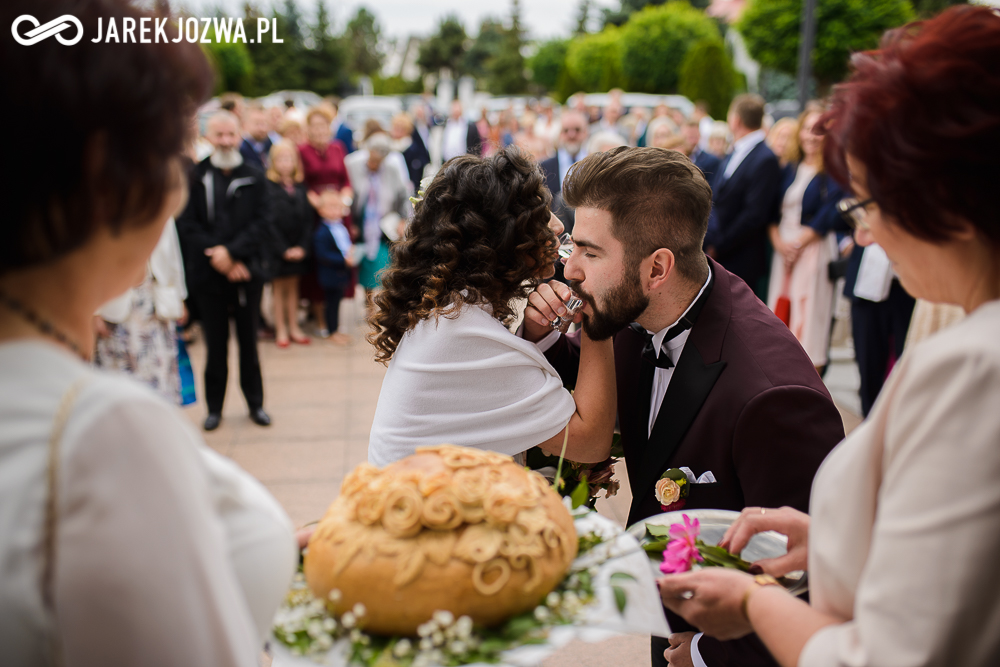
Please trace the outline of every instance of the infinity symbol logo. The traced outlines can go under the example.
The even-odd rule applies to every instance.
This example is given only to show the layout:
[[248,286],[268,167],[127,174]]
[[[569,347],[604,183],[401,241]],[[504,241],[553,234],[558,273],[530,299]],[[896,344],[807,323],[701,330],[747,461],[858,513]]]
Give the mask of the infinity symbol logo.
[[[71,15],[64,15],[41,25],[37,19],[30,15],[20,15],[13,23],[11,29],[13,37],[19,44],[27,46],[33,45],[51,36],[55,37],[62,45],[75,45],[83,38],[83,26],[79,19]],[[70,27],[72,23],[77,28],[77,35],[72,39],[68,39],[59,33]],[[35,26],[22,37],[17,30],[22,22],[29,22]]]

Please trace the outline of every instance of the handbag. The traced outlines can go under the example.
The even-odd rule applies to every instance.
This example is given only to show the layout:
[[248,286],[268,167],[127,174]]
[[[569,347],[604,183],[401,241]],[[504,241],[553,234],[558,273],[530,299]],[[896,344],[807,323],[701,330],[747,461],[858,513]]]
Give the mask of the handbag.
[[[48,452],[42,547],[43,561],[40,582],[40,587],[43,605],[54,620],[56,615],[53,584],[57,554],[56,534],[58,525],[58,489],[60,461],[59,445],[74,403],[85,381],[81,379],[71,385],[62,399],[55,414],[53,427],[48,444]],[[50,662],[58,667],[63,664],[62,646],[57,629],[52,638]]]

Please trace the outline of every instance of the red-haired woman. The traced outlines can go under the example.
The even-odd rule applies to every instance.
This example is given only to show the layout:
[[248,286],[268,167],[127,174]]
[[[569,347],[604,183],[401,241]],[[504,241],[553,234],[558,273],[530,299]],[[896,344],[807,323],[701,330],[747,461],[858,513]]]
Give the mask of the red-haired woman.
[[789,536],[790,554],[757,565],[773,576],[808,568],[811,602],[807,605],[766,580],[733,570],[709,569],[666,577],[659,582],[664,603],[712,636],[729,639],[755,632],[782,666],[941,666],[983,667],[1000,665],[1000,455],[1000,230],[995,191],[1000,169],[1000,15],[989,9],[963,6],[888,34],[879,50],[855,55],[853,77],[834,92],[825,156],[831,172],[849,182],[856,199],[842,202],[842,209],[855,223],[857,243],[878,243],[890,258],[905,289],[916,297],[963,306],[968,318],[911,348],[898,363],[868,419],[831,453],[815,478],[810,516],[788,509],[748,508],[721,541],[732,550],[740,551],[754,533],[774,529]]

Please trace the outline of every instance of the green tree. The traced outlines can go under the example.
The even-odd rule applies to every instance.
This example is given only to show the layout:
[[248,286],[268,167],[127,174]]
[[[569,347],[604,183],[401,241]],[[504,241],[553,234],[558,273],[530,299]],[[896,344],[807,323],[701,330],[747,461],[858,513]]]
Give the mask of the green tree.
[[[813,72],[822,93],[847,74],[850,53],[876,47],[882,34],[888,29],[899,26],[913,19],[913,8],[907,0],[818,0],[816,13],[817,23],[816,45],[812,55]],[[741,33],[752,56],[764,67],[794,75],[797,69],[802,5],[802,0],[751,0],[736,27]]]
[[275,36],[268,33],[262,41],[247,45],[247,49],[254,66],[254,95],[262,96],[277,90],[302,88],[304,81],[301,74],[301,55],[303,48],[301,39],[295,40],[286,30],[289,25],[278,9],[274,8],[270,16],[266,16],[256,5],[247,2],[244,6],[244,22],[249,32],[253,32],[253,37],[256,41],[257,18],[266,18],[276,20],[278,28],[277,38],[285,42],[274,44]]
[[325,0],[319,0],[317,7],[316,22],[310,26],[306,48],[302,62],[302,70],[307,88],[321,95],[339,94],[345,91],[348,87],[346,72],[348,61],[348,53],[341,39],[333,35],[328,11]]
[[247,45],[240,42],[233,43],[219,42],[216,38],[212,43],[203,46],[217,73],[216,93],[231,91],[238,92],[244,95],[253,95],[256,91],[254,87],[253,70],[253,62],[247,49]]
[[555,91],[559,84],[560,77],[564,72],[570,43],[570,39],[552,39],[540,45],[528,64],[531,71],[531,80],[545,91]]
[[706,40],[697,43],[690,49],[681,66],[679,75],[678,92],[692,100],[705,100],[709,106],[709,114],[716,119],[724,117],[739,85],[739,77],[720,40]]
[[[602,9],[603,18],[605,26],[610,25],[622,26],[630,19],[632,15],[650,6],[661,6],[668,0],[620,0],[620,5],[617,10],[606,8]],[[689,0],[689,4],[698,9],[704,10],[711,4],[711,0]]]
[[349,55],[349,69],[353,74],[372,77],[377,74],[381,67],[384,56],[380,49],[381,29],[376,20],[375,15],[362,5],[357,11],[354,17],[348,22],[345,33],[345,38]]
[[489,76],[491,61],[497,57],[504,45],[506,31],[501,21],[493,17],[486,17],[481,22],[478,35],[464,55],[462,68],[463,72],[484,81]]
[[659,93],[671,93],[676,91],[679,71],[689,48],[701,41],[721,40],[721,36],[715,23],[703,13],[682,0],[675,0],[658,7],[648,7],[633,15],[621,30],[621,67],[627,88],[638,92]]
[[593,6],[593,0],[581,0],[578,9],[575,28],[573,32],[574,35],[581,35],[589,33],[588,26],[590,19],[590,13]]
[[499,51],[489,64],[488,90],[496,94],[505,95],[519,94],[527,91],[527,80],[525,76],[526,62],[522,53],[525,32],[521,23],[521,15],[520,0],[511,0],[511,22],[509,27],[505,29]]
[[966,0],[914,0],[913,4],[916,14],[922,18],[929,18],[952,6],[960,4],[967,4]]
[[621,61],[622,47],[620,34],[621,30],[613,26],[608,26],[602,32],[588,35],[573,40],[568,49],[566,65],[569,74],[586,92],[604,92],[612,88],[622,85],[622,76]]
[[437,75],[442,69],[449,70],[454,78],[464,74],[463,62],[467,47],[468,37],[464,27],[457,15],[449,15],[441,20],[437,32],[421,45],[419,52],[417,64],[424,73]]

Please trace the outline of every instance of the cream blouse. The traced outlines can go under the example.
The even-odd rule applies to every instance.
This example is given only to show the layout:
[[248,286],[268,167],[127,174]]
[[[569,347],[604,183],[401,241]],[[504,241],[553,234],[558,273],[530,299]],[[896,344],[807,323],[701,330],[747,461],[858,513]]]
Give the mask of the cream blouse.
[[[265,489],[234,464],[206,448],[197,433],[178,410],[132,379],[93,370],[57,346],[36,341],[0,344],[0,650],[4,666],[47,664],[57,627],[65,665],[114,665],[255,666],[263,637],[294,571],[297,552],[289,519]],[[84,379],[60,442],[56,571],[54,579],[55,619],[43,606],[40,588],[43,523],[49,438],[58,405],[72,384]]]
[[799,667],[986,667],[1000,664],[1000,300],[982,305],[966,319],[907,350],[880,395],[869,418],[830,454],[817,474],[812,493],[809,564],[812,606],[845,621],[821,630],[807,643],[800,657]]

